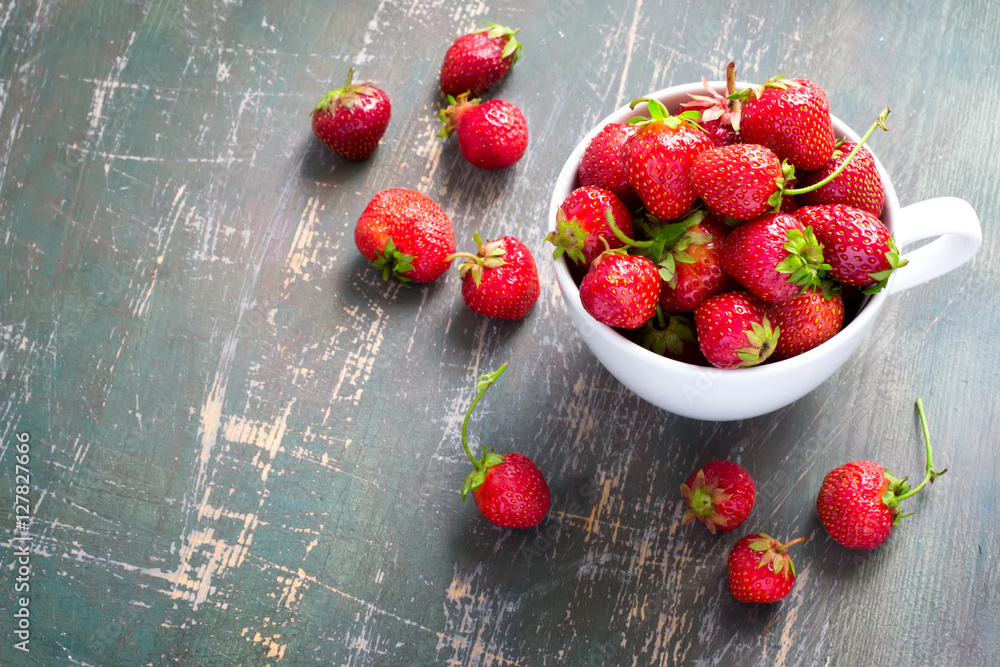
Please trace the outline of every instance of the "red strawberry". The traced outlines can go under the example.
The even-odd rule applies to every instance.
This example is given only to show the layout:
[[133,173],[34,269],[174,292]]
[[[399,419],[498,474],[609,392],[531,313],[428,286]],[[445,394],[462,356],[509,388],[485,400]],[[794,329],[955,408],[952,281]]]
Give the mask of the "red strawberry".
[[516,320],[524,318],[536,302],[540,292],[540,285],[535,261],[527,246],[514,237],[506,236],[484,243],[477,232],[474,236],[479,254],[455,253],[452,258],[463,257],[467,259],[457,267],[462,280],[462,295],[467,306],[475,312],[487,317],[510,320]]
[[907,260],[900,260],[898,250],[886,226],[871,213],[845,205],[834,204],[798,208],[794,215],[803,224],[811,227],[817,239],[823,244],[824,256],[829,262],[829,274],[843,283],[863,287],[866,294],[876,293],[885,287],[890,276],[896,269],[907,264]]
[[811,231],[795,216],[782,213],[772,213],[737,226],[724,240],[719,257],[723,269],[757,297],[768,303],[776,303],[790,298],[808,286],[819,287],[825,271],[831,268],[824,261],[824,252]]
[[737,368],[753,366],[762,363],[772,354],[781,331],[772,327],[767,316],[764,303],[748,292],[734,291],[710,297],[699,306],[694,315],[699,345],[707,360],[714,366],[721,368]]
[[445,94],[456,97],[464,93],[474,97],[482,94],[498,82],[507,72],[513,63],[520,58],[522,46],[514,36],[519,30],[486,22],[487,27],[458,37],[451,45],[446,52],[440,72],[440,87]]
[[[881,214],[884,203],[884,191],[873,157],[866,147],[862,146],[859,151],[833,180],[815,190],[810,191],[797,196],[798,205],[807,206],[830,204],[843,204],[864,210],[877,217]],[[804,188],[823,180],[838,168],[858,144],[844,140],[835,150],[830,160],[819,169],[803,173],[797,185]]]
[[580,287],[580,297],[584,309],[598,321],[613,327],[633,329],[643,326],[655,313],[661,284],[661,279],[656,266],[647,258],[626,254],[623,249],[605,251],[594,260]]
[[786,178],[793,175],[785,170],[776,155],[770,149],[754,144],[734,144],[709,149],[701,152],[694,160],[691,167],[690,176],[693,187],[710,211],[719,216],[726,216],[742,221],[751,220],[781,206],[783,189]]
[[612,192],[621,199],[626,206],[633,210],[642,203],[628,181],[624,166],[621,161],[621,149],[624,143],[635,134],[638,128],[633,125],[617,123],[607,123],[588,144],[581,158],[578,170],[578,181],[581,186],[593,185]]
[[326,93],[312,111],[312,128],[317,138],[336,153],[352,160],[362,160],[371,154],[386,131],[391,115],[391,105],[386,93],[370,82],[352,83],[354,69],[350,69],[344,86]]
[[843,298],[838,294],[824,295],[821,290],[807,287],[806,291],[778,304],[769,307],[768,312],[772,324],[780,329],[781,334],[771,359],[776,360],[791,358],[821,344],[839,332],[843,325],[845,310]]
[[821,87],[812,81],[804,79],[785,80],[780,76],[769,80],[762,85],[744,91],[740,123],[742,136],[745,142],[760,144],[769,148],[782,160],[787,160],[798,169],[806,170],[817,169],[824,165],[830,158],[834,149],[835,141],[827,96]]
[[919,492],[927,484],[946,471],[934,471],[930,438],[922,401],[918,398],[916,402],[926,445],[926,471],[923,480],[917,487],[910,489],[905,478],[901,480],[889,473],[879,464],[872,461],[857,461],[845,464],[829,472],[825,477],[817,498],[817,510],[822,523],[830,535],[839,543],[848,548],[873,549],[884,543],[890,536],[894,525],[898,524],[902,517],[899,503]]
[[472,164],[483,169],[500,169],[510,167],[520,160],[526,149],[528,141],[528,130],[525,118],[519,108],[508,102],[496,99],[481,103],[479,99],[468,100],[465,93],[456,98],[449,96],[449,106],[441,111],[439,116],[444,125],[438,136],[447,137],[456,132],[461,155]]
[[692,186],[689,175],[691,163],[697,154],[712,146],[711,141],[703,130],[691,124],[686,116],[672,116],[659,101],[642,97],[632,102],[632,109],[642,101],[647,102],[650,117],[635,117],[628,122],[640,128],[623,146],[621,156],[629,182],[647,209],[655,216],[663,220],[673,220],[687,212],[698,197]]
[[467,426],[471,413],[488,388],[494,383],[507,367],[506,361],[497,371],[480,377],[476,387],[479,391],[466,413],[462,428],[462,444],[475,469],[466,479],[461,490],[463,502],[470,491],[482,515],[492,523],[503,528],[530,528],[540,523],[547,513],[550,505],[550,491],[543,475],[530,459],[518,453],[499,455],[484,445],[482,459],[476,459],[472,454],[467,442]]
[[680,112],[693,110],[699,112],[698,124],[706,130],[714,146],[721,146],[742,143],[740,132],[741,101],[737,98],[729,99],[736,93],[735,84],[735,62],[729,62],[726,72],[726,95],[721,94],[710,86],[704,76],[701,83],[709,95],[690,95],[693,99],[680,105]]
[[594,186],[581,186],[570,193],[557,210],[556,230],[548,234],[545,239],[555,246],[552,258],[557,259],[564,253],[577,266],[588,267],[603,250],[622,247],[624,243],[618,238],[607,222],[609,211],[616,226],[627,237],[633,237],[633,218],[624,203],[610,191]]
[[391,274],[404,282],[413,281],[423,283],[434,281],[446,271],[451,263],[450,255],[455,252],[455,238],[450,220],[438,204],[421,193],[401,188],[392,188],[377,193],[362,212],[355,226],[355,242],[358,249],[383,275],[387,281]]
[[680,490],[689,508],[682,518],[682,524],[687,524],[695,520],[705,524],[711,533],[731,531],[743,524],[749,515],[755,502],[756,491],[754,482],[745,468],[733,462],[721,460],[710,462],[690,476],[685,484],[681,485]]
[[763,533],[744,536],[734,545],[728,557],[729,587],[731,593],[738,602],[773,603],[785,598],[792,590],[796,577],[794,566],[787,551],[788,548],[805,540],[801,538],[783,544]]
[[670,359],[698,366],[707,366],[708,362],[700,350],[695,333],[695,326],[692,316],[685,314],[676,314],[666,315],[658,308],[656,314],[647,323],[637,330],[633,339],[635,343],[655,353]]

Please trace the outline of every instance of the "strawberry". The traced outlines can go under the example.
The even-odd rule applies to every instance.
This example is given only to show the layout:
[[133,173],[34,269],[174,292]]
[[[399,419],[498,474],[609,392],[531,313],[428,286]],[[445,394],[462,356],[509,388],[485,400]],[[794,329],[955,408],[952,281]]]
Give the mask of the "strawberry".
[[557,210],[556,230],[548,234],[544,239],[554,245],[553,259],[557,259],[564,253],[577,266],[588,267],[599,254],[609,248],[613,249],[625,245],[617,237],[607,222],[607,215],[611,216],[618,229],[627,237],[633,236],[633,217],[621,199],[611,192],[596,186],[581,186],[570,193]]
[[580,286],[580,297],[584,309],[598,321],[613,327],[635,329],[646,323],[655,313],[661,285],[661,279],[656,266],[650,260],[640,256],[628,255],[624,249],[607,250],[595,259]]
[[780,336],[780,329],[773,328],[767,316],[764,303],[748,292],[732,291],[710,297],[699,305],[694,315],[699,345],[706,359],[714,366],[721,368],[738,368],[754,366],[763,362],[771,355]]
[[690,176],[693,187],[708,209],[714,214],[742,221],[751,220],[779,207],[786,178],[792,175],[770,149],[756,144],[731,144],[702,151],[693,161],[690,172]]
[[461,489],[463,503],[470,492],[479,510],[488,521],[502,528],[531,528],[540,523],[547,513],[550,505],[550,492],[544,477],[535,464],[527,457],[518,453],[500,455],[483,445],[483,457],[476,459],[472,454],[467,442],[467,428],[470,415],[481,398],[507,367],[506,361],[497,371],[480,377],[476,387],[479,391],[467,410],[462,427],[462,442],[465,452],[476,468],[467,477]]
[[510,167],[520,160],[526,149],[528,141],[528,130],[525,118],[518,107],[508,102],[496,99],[481,103],[479,99],[468,100],[464,92],[456,98],[449,96],[449,107],[440,111],[439,118],[445,124],[437,136],[446,137],[456,133],[460,151],[467,161],[480,168],[493,170]]
[[692,316],[685,314],[666,314],[658,307],[655,315],[635,332],[633,339],[635,343],[657,354],[676,361],[706,367],[708,363],[700,350],[695,333],[695,326]]
[[464,93],[472,97],[480,95],[485,92],[498,82],[521,56],[522,46],[514,36],[519,30],[486,22],[487,27],[463,35],[454,40],[447,50],[440,71],[440,87],[445,94],[456,97]]
[[391,188],[377,193],[362,212],[354,227],[355,243],[361,254],[371,261],[373,266],[382,271],[385,281],[392,275],[404,282],[412,281],[422,283],[432,282],[442,275],[451,264],[450,255],[455,252],[455,238],[450,220],[438,204],[421,193],[401,188]]
[[698,197],[688,177],[691,163],[697,154],[713,145],[704,131],[691,123],[688,116],[697,112],[690,112],[673,117],[659,101],[648,98],[640,98],[631,103],[632,108],[645,101],[651,116],[631,118],[628,123],[640,127],[635,135],[626,141],[622,148],[621,156],[628,180],[646,208],[655,216],[663,220],[673,220],[687,212]]
[[885,470],[883,466],[873,461],[857,461],[845,464],[829,472],[824,479],[817,497],[816,505],[821,522],[831,537],[846,548],[873,549],[884,543],[903,516],[899,507],[900,502],[916,494],[945,471],[937,471],[933,469],[931,442],[922,400],[918,398],[916,402],[926,445],[926,471],[922,482],[911,490],[905,478],[899,479]]
[[321,142],[339,155],[355,161],[363,160],[373,152],[388,126],[391,115],[391,104],[385,92],[370,82],[352,83],[354,71],[349,69],[345,85],[340,88],[327,92],[312,111],[312,127],[315,135]]
[[690,95],[692,100],[681,104],[679,108],[680,112],[695,111],[700,115],[695,119],[708,134],[714,146],[719,146],[743,143],[740,131],[741,100],[736,96],[735,81],[735,62],[729,62],[726,72],[726,94],[722,95],[710,86],[704,76],[701,82],[708,95]]
[[754,295],[768,303],[776,303],[790,298],[806,287],[819,287],[824,274],[830,267],[824,260],[824,250],[810,230],[795,216],[783,213],[772,213],[737,226],[724,240],[719,257],[723,269]]
[[578,181],[581,186],[593,185],[612,192],[621,199],[626,206],[632,210],[636,209],[641,203],[637,195],[629,183],[620,155],[623,144],[636,133],[638,128],[633,125],[612,122],[605,125],[589,142],[582,155],[578,169]]
[[[877,217],[881,214],[884,203],[884,190],[873,156],[867,148],[863,147],[834,179],[814,190],[798,195],[797,200],[800,206],[809,206],[827,204],[843,204],[864,210]],[[847,158],[858,144],[844,140],[836,148],[830,160],[819,169],[802,173],[798,185],[805,188],[824,179],[836,170]]]
[[785,598],[792,590],[796,577],[795,569],[787,550],[791,546],[803,542],[806,538],[800,538],[784,544],[763,533],[744,536],[733,547],[728,558],[729,586],[730,592],[737,601],[757,603],[773,603]]
[[824,249],[824,255],[829,263],[828,273],[845,284],[863,287],[866,294],[878,293],[886,286],[888,279],[895,270],[907,264],[907,260],[900,260],[898,249],[887,228],[877,217],[863,210],[840,204],[801,207],[793,214],[802,224],[810,226]]
[[768,315],[774,326],[780,328],[781,334],[771,359],[776,360],[791,358],[821,344],[841,330],[844,321],[845,309],[843,298],[838,294],[824,295],[821,290],[811,287],[800,294],[768,308]]
[[510,320],[518,320],[524,318],[536,302],[540,292],[540,285],[535,261],[527,246],[514,237],[506,236],[484,243],[477,232],[474,236],[479,254],[459,253],[451,255],[452,259],[461,257],[467,259],[457,267],[462,280],[462,296],[467,306],[475,312],[487,317]]
[[732,531],[744,523],[751,511],[754,504],[756,493],[755,484],[746,469],[735,463],[723,460],[716,460],[708,463],[690,476],[679,489],[689,508],[682,518],[682,525],[696,520],[704,524],[711,533]]
[[829,104],[825,91],[814,82],[804,79],[785,80],[782,75],[769,80],[762,85],[743,91],[740,121],[740,131],[745,142],[760,144],[769,148],[782,160],[787,160],[798,169],[808,170],[820,168],[831,158],[835,143]]

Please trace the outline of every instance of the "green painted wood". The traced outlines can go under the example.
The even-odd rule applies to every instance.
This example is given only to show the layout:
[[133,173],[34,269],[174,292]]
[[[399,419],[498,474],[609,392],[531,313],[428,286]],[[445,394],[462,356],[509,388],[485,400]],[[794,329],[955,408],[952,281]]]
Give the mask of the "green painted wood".
[[[741,665],[875,664],[891,653],[900,664],[990,664],[1000,650],[997,424],[997,245],[992,237],[1000,147],[992,110],[1000,100],[1000,77],[991,60],[1000,32],[1000,11],[994,3],[684,2],[632,0],[609,7],[577,0],[492,5],[457,2],[89,2],[0,1],[0,406],[2,434],[0,664]],[[891,130],[873,139],[904,205],[942,194],[966,198],[982,217],[986,244],[968,268],[893,298],[860,354],[812,394],[776,413],[735,424],[675,418],[633,396],[600,367],[571,328],[546,259],[548,192],[565,157],[590,127],[629,99],[672,84],[719,76],[730,58],[749,81],[788,71],[823,83],[838,117],[861,128],[888,104]],[[352,246],[353,222],[374,192],[393,186],[419,189],[443,204],[465,249],[475,232],[522,237],[542,264],[542,297],[526,321],[515,324],[486,321],[465,309],[455,279],[415,288],[383,283]],[[522,107],[532,135],[527,155],[513,170],[487,174],[465,164],[453,143],[437,139],[437,67],[450,40],[485,19],[520,26],[525,55],[495,94]],[[724,559],[736,536],[713,537],[682,526],[678,486],[700,463],[722,457],[739,459],[756,478],[761,495],[747,528],[809,538],[795,553],[800,582],[785,602],[766,608],[736,604],[726,591]],[[923,455],[913,399],[926,402],[940,465],[950,471],[909,506],[916,514],[876,553],[850,554],[827,539],[812,507],[824,472],[850,459],[875,458],[900,474],[919,475]],[[475,441],[528,453],[548,475],[555,502],[545,522],[531,531],[495,530],[456,494],[468,470],[458,439],[475,376],[512,362],[469,425]],[[383,84],[393,103],[393,120],[376,155],[360,165],[338,160],[312,139],[307,112],[350,68]],[[16,651],[18,618],[15,468],[19,433],[30,436],[30,655]]]

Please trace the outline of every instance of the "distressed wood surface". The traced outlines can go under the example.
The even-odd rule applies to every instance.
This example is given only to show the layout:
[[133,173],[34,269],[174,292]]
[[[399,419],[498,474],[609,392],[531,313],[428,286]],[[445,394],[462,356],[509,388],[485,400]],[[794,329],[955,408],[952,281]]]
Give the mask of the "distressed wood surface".
[[[994,110],[1000,102],[1000,6],[993,2],[725,2],[533,0],[494,4],[437,0],[332,2],[0,0],[0,430],[2,434],[0,664],[161,665],[840,665],[901,664],[993,665],[1000,650],[1000,519],[998,515],[998,246],[993,237],[1000,153]],[[865,128],[883,106],[891,106],[890,131],[872,139],[904,205],[944,194],[967,199],[984,226],[985,246],[969,266],[889,300],[881,321],[855,357],[809,396],[775,413],[741,422],[713,423],[675,417],[638,399],[603,370],[571,327],[547,260],[548,198],[561,163],[588,129],[622,103],[665,86],[719,76],[732,58],[743,80],[759,81],[784,71],[822,83],[839,118]],[[542,297],[525,322],[489,322],[465,309],[456,279],[411,288],[383,282],[353,247],[353,223],[371,196],[388,186],[418,189],[438,201],[452,218],[461,248],[472,248],[472,234],[519,236],[541,264]],[[529,121],[530,150],[516,167],[500,173],[479,172],[437,133],[437,71],[448,43],[486,19],[519,27],[525,55],[493,95],[519,104]],[[737,459],[754,474],[760,497],[745,530],[809,538],[794,554],[799,580],[789,599],[772,606],[738,605],[726,589],[725,556],[736,539],[682,526],[679,485],[693,469],[713,458]],[[875,458],[900,475],[920,476],[924,457],[913,399],[924,398],[939,464],[950,472],[908,504],[914,515],[875,553],[851,553],[828,539],[815,514],[814,497],[825,471],[852,459]],[[495,529],[457,495],[468,467],[458,437],[476,377],[511,362],[470,423],[473,440],[531,456],[549,478],[554,504],[543,524],[527,532]],[[364,164],[346,163],[313,139],[307,112],[350,68],[381,83],[393,102],[393,118],[379,150]],[[15,446],[20,432],[30,435],[30,655],[16,649]]]

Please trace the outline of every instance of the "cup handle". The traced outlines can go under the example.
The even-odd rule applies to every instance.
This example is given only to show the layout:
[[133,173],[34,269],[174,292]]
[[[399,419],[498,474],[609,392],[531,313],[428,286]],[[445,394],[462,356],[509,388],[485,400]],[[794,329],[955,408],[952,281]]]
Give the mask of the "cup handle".
[[[938,277],[955,269],[972,259],[982,245],[982,231],[977,214],[969,203],[959,198],[951,197],[940,197],[919,202],[901,209],[894,225],[894,236],[901,253],[901,259],[906,259],[909,263],[896,270],[888,286],[888,294],[895,294]],[[938,237],[933,241],[907,253],[902,251],[905,246],[931,237]]]

